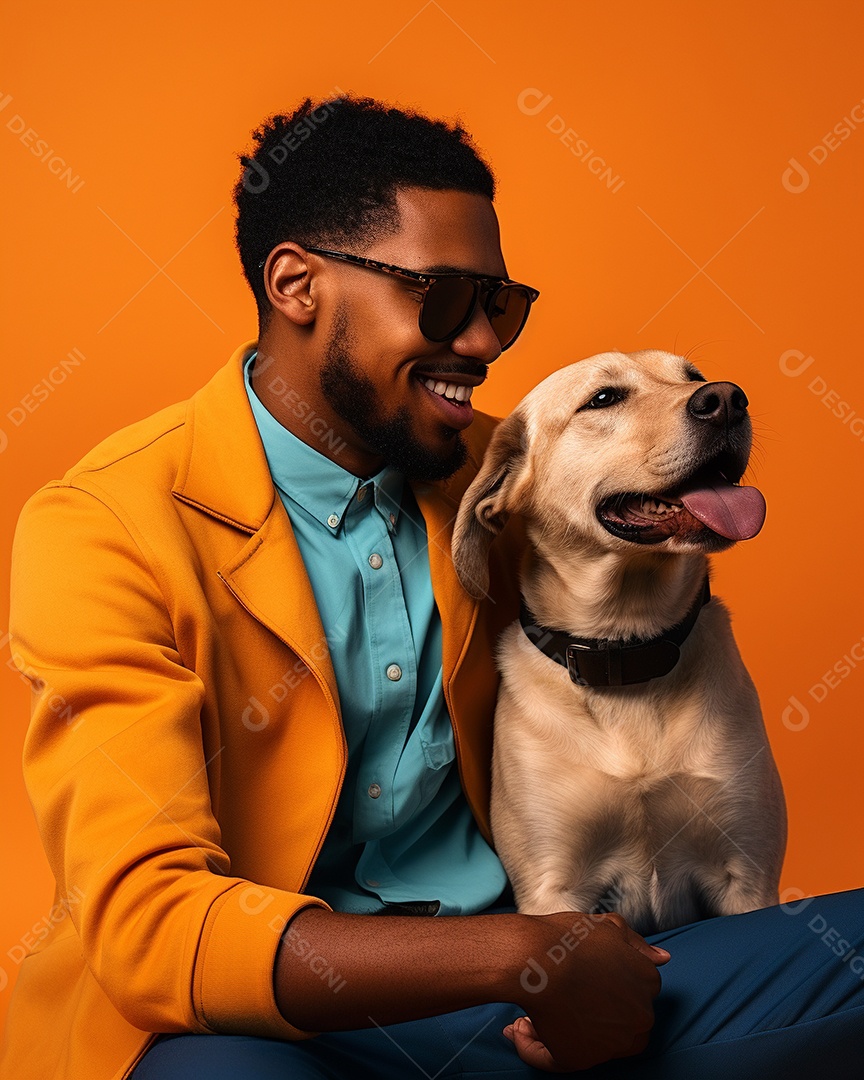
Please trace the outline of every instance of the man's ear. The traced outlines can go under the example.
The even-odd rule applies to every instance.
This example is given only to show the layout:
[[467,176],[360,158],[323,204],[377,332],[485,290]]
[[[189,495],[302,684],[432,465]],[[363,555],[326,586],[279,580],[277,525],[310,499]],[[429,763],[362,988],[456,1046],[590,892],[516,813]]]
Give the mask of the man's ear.
[[471,596],[479,599],[487,594],[489,581],[488,552],[491,542],[504,526],[510,514],[521,508],[532,482],[532,471],[528,461],[526,424],[519,413],[515,412],[498,425],[487,447],[480,470],[462,498],[454,527],[452,553],[455,569],[462,585]]
[[271,251],[264,268],[264,280],[268,298],[273,308],[279,311],[292,322],[298,325],[307,325],[315,319],[316,307],[310,286],[311,281],[306,253],[300,246],[291,241],[279,245]]

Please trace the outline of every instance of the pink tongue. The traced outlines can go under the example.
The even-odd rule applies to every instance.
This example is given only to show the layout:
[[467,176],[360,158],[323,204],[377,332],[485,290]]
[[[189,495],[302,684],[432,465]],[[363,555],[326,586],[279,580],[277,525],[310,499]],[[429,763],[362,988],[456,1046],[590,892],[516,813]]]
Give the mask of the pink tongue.
[[685,508],[694,516],[718,534],[732,540],[742,540],[754,537],[763,526],[766,513],[766,504],[763,494],[755,487],[736,487],[718,475],[715,479],[679,496]]

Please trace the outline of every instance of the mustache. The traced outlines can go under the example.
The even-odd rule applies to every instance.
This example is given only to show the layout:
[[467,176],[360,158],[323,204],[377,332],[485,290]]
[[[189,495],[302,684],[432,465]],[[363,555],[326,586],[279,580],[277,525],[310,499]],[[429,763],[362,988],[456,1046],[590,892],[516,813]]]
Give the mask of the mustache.
[[456,374],[475,378],[486,379],[488,372],[488,365],[482,364],[451,363],[417,365],[413,370],[421,372],[428,372],[443,375]]

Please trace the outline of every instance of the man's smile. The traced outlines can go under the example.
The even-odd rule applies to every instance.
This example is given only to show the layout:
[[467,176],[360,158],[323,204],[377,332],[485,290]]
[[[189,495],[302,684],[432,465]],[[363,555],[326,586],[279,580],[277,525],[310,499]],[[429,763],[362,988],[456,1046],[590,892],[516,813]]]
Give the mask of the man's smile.
[[438,416],[451,427],[461,431],[473,422],[473,410],[470,399],[474,388],[485,380],[485,375],[473,376],[457,372],[421,371],[412,372],[412,381],[418,385],[421,394],[435,409]]

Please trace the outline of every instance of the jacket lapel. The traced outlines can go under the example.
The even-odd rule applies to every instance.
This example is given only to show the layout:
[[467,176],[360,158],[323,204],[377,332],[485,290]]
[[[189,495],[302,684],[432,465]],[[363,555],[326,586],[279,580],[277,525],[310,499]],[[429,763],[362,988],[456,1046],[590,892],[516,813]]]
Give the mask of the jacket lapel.
[[472,598],[462,589],[455,572],[451,552],[452,535],[458,504],[451,491],[452,481],[445,484],[411,484],[426,525],[430,571],[433,591],[442,621],[442,658],[444,691],[451,719],[454,715],[451,696],[453,683],[464,655],[466,642],[472,632],[480,603]]
[[256,344],[253,340],[242,345],[204,387],[190,398],[186,420],[186,451],[173,488],[173,496],[250,535],[239,553],[216,571],[240,603],[298,655],[314,674],[339,714],[338,692],[324,632],[309,580],[286,511],[275,489],[243,381],[243,363]]

